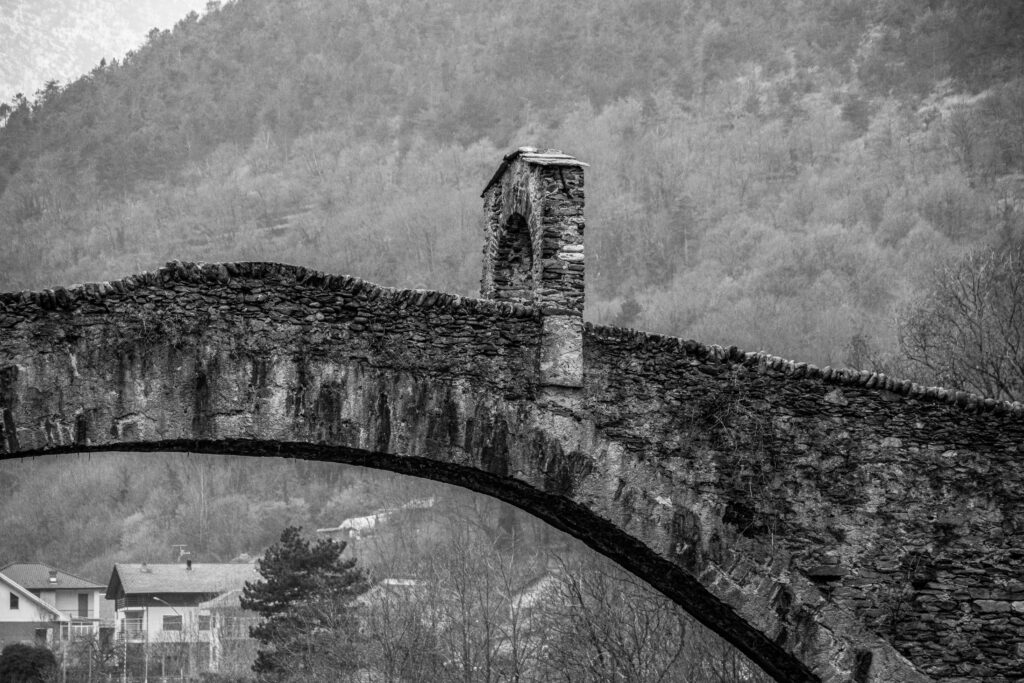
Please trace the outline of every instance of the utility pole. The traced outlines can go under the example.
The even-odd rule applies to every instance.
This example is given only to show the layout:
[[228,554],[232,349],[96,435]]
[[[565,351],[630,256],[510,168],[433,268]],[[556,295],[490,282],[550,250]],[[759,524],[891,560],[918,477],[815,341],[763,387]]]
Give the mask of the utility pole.
[[146,627],[143,644],[144,656],[144,683],[148,683],[148,673],[149,651],[149,610],[147,605],[145,613],[146,617]]

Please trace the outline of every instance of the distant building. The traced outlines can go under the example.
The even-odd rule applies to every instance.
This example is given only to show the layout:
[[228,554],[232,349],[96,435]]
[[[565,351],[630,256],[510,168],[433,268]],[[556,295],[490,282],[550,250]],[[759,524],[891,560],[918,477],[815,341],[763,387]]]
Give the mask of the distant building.
[[351,543],[375,534],[388,522],[397,521],[397,518],[407,519],[415,517],[423,511],[431,510],[435,504],[435,497],[411,500],[397,507],[381,509],[367,515],[345,519],[337,527],[323,528],[317,529],[317,533],[328,535],[334,539]]
[[209,615],[210,621],[209,670],[222,673],[249,673],[256,656],[257,642],[249,636],[249,628],[258,624],[259,618],[256,613],[241,608],[240,601],[243,589],[238,588],[198,605],[200,615]]
[[347,518],[337,527],[316,529],[318,533],[329,535],[336,540],[342,540],[348,542],[353,542],[374,534],[378,526],[386,522],[391,513],[387,511],[381,511],[359,517]]
[[209,641],[210,616],[202,614],[199,605],[230,591],[242,588],[246,581],[260,580],[254,564],[228,563],[188,563],[160,564],[115,564],[106,592],[107,598],[115,601],[115,627],[119,638],[156,642],[164,640]]
[[4,575],[0,574],[0,644],[24,642],[30,643],[37,642],[48,644],[56,638],[54,632],[58,633],[63,616],[56,608],[43,601],[28,590]]
[[142,648],[142,655],[154,673],[179,675],[214,668],[223,649],[223,637],[215,631],[210,603],[221,596],[240,590],[246,581],[258,581],[260,577],[254,564],[238,563],[194,563],[190,560],[182,563],[166,564],[115,564],[107,588],[106,597],[115,601],[115,633],[127,657],[139,658],[131,654],[132,648]]
[[[43,634],[36,631],[53,629],[52,633],[44,635],[46,642],[69,639],[78,636],[92,636],[97,634],[104,615],[103,585],[79,577],[42,563],[11,563],[0,568],[0,577],[7,579],[8,598],[0,606],[0,640],[34,641],[43,639]],[[36,600],[23,600],[21,591],[27,591]],[[34,621],[47,623],[31,628],[25,625]],[[36,601],[45,605],[49,610],[36,605]]]

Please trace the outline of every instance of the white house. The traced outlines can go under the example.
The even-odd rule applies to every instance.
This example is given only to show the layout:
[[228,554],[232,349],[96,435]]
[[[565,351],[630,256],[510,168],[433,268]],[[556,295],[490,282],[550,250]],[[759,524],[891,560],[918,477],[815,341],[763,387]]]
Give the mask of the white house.
[[36,642],[49,643],[54,641],[58,636],[60,624],[65,620],[61,612],[4,574],[0,573],[0,646],[20,642],[32,643]]
[[[91,636],[97,634],[103,617],[112,618],[112,606],[106,605],[102,595],[104,586],[42,563],[12,563],[0,568],[0,574],[10,579],[59,612],[61,627],[57,635],[62,641],[77,636]],[[109,612],[105,615],[105,606]]]
[[256,581],[260,578],[253,563],[194,563],[190,560],[184,563],[164,564],[116,564],[107,587],[106,597],[115,601],[115,632],[119,639],[138,642],[210,642],[210,614],[199,608],[200,604],[232,590],[241,588],[246,581]]

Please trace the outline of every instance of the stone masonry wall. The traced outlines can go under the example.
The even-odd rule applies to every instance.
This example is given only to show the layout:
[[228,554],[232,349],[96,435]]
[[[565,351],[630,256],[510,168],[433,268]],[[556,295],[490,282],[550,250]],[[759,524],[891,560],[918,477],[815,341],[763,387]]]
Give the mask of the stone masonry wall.
[[684,606],[782,680],[922,681],[886,641],[890,641],[920,669],[941,680],[1011,680],[1019,669],[1020,627],[1019,562],[1021,407],[920,390],[870,375],[825,372],[756,355],[615,329],[586,327],[582,389],[547,389],[540,370],[548,318],[534,305],[378,287],[356,279],[265,263],[210,265],[172,263],[159,271],[115,282],[42,292],[0,295],[0,455],[107,448],[155,448],[336,458],[467,485],[522,505],[614,558]]
[[[602,473],[621,450],[558,401],[550,404],[538,368],[545,320],[536,308],[507,302],[468,300],[432,292],[388,290],[354,279],[272,264],[174,265],[122,281],[43,292],[0,295],[0,458],[40,453],[103,450],[175,450],[316,458],[383,468],[466,486],[512,502],[573,535],[642,576],[782,680],[817,681],[812,671],[831,672],[828,662],[802,661],[792,650],[773,643],[687,573],[655,551],[647,535],[632,535],[608,520],[645,515],[641,500],[613,499]],[[656,523],[651,533],[665,533]]]
[[582,318],[585,290],[584,213],[584,163],[557,150],[539,150],[524,146],[506,156],[483,192],[485,220],[483,271],[481,282],[481,296],[495,300],[528,302],[537,306],[544,317],[540,377],[542,385],[579,388],[582,381]]
[[[105,425],[82,415],[53,415],[52,424],[14,425],[11,388],[18,381],[18,358],[45,358],[68,365],[68,382],[73,385],[80,356],[93,354],[120,358],[119,382],[133,374],[174,375],[176,368],[139,368],[148,346],[173,348],[202,335],[217,349],[246,354],[258,359],[291,354],[305,363],[321,359],[357,361],[365,366],[451,379],[463,378],[507,396],[528,396],[536,380],[541,321],[535,309],[511,302],[490,302],[435,292],[383,288],[352,277],[335,277],[302,268],[265,263],[205,264],[172,263],[156,272],[133,276],[120,281],[37,292],[0,295],[0,355],[16,360],[0,368],[0,389],[5,419],[0,425],[0,453],[59,445],[69,440],[96,441],[94,430],[118,430],[117,421],[127,419],[114,410]],[[178,378],[192,389],[203,384],[209,358],[194,360],[197,375]],[[71,392],[70,388],[53,385],[52,392]],[[45,402],[45,391],[36,391],[40,403]],[[96,405],[104,404],[102,396],[95,396]]]
[[[546,314],[573,313],[581,316],[584,303],[584,188],[583,163],[554,150],[539,152],[530,148],[521,148],[506,157],[494,178],[484,191],[486,227],[481,295],[490,299],[531,301],[545,310]],[[516,239],[515,228],[521,225],[527,229],[531,255],[527,260],[518,255],[522,248]]]
[[[586,409],[606,436],[624,444],[637,459],[656,463],[667,491],[696,492],[703,503],[704,517],[681,511],[675,536],[664,539],[662,551],[695,569],[708,561],[729,570],[735,589],[756,591],[743,580],[752,557],[786,565],[818,587],[825,605],[833,604],[855,615],[866,628],[884,637],[928,675],[943,681],[1010,681],[1024,676],[1024,407],[857,371],[822,369],[769,356],[635,332],[587,325],[584,338]],[[782,626],[768,636],[784,641],[800,625],[793,595],[780,595],[774,601]],[[620,496],[645,496],[626,484]],[[743,547],[746,559],[736,565],[736,547]]]

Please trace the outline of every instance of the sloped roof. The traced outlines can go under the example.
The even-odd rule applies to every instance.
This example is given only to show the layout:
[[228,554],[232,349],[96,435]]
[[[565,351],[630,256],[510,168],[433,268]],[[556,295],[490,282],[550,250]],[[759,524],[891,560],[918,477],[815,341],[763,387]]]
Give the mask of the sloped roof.
[[[0,573],[12,579],[22,586],[30,590],[75,589],[102,589],[104,586],[42,563],[10,563],[0,569]],[[52,583],[49,579],[51,570],[56,571],[56,581]]]
[[112,600],[120,595],[162,593],[217,594],[241,587],[245,581],[254,581],[260,578],[254,564],[229,563],[193,563],[190,570],[183,563],[165,564],[135,564],[117,563],[114,567],[105,595]]
[[60,619],[65,619],[64,615],[53,606],[47,603],[35,595],[30,591],[6,575],[0,574],[0,583],[6,583],[9,587],[13,589],[23,597],[47,611],[55,615]]
[[237,588],[222,594],[210,600],[199,603],[198,607],[201,609],[241,609],[240,601],[242,594],[242,588]]

